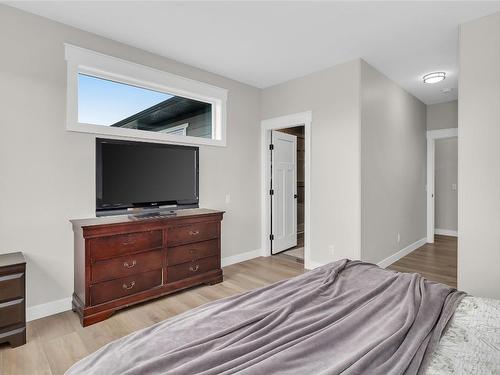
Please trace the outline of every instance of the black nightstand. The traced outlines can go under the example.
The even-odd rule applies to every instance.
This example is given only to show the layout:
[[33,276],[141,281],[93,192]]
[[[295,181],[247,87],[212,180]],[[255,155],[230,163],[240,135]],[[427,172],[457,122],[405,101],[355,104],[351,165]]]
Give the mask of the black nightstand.
[[25,275],[26,263],[24,257],[20,251],[16,253],[0,254],[0,343],[9,342],[12,347],[17,347],[26,343],[26,320],[25,297]]

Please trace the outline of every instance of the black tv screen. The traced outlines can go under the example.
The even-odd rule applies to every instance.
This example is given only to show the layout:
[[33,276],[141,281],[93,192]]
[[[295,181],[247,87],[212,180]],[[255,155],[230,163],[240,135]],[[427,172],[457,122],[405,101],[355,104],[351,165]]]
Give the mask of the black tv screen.
[[194,147],[114,140],[97,138],[96,143],[96,211],[114,210],[135,207],[154,207],[166,205],[193,206],[198,206],[199,172],[199,147]]

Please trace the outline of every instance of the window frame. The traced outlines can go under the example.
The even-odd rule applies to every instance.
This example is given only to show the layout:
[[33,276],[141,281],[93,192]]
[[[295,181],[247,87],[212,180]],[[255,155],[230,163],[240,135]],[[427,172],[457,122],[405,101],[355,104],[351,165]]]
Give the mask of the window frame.
[[[65,59],[67,63],[67,79],[66,130],[101,135],[122,137],[177,144],[194,145],[226,146],[226,111],[228,90],[205,83],[186,78],[150,67],[121,59],[69,44],[65,44]],[[212,139],[132,129],[119,128],[78,122],[78,77],[79,73],[130,85],[209,103],[212,105]]]

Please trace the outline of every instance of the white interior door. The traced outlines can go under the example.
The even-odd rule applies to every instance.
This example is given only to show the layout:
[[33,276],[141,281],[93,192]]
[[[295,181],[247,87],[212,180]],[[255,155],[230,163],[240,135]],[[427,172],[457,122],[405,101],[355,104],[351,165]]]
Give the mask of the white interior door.
[[297,165],[296,159],[297,153],[297,137],[292,135],[278,131],[272,131],[271,140],[273,146],[271,152],[271,175],[272,179],[271,186],[271,223],[272,255],[287,249],[291,248],[297,245],[297,195],[296,187]]

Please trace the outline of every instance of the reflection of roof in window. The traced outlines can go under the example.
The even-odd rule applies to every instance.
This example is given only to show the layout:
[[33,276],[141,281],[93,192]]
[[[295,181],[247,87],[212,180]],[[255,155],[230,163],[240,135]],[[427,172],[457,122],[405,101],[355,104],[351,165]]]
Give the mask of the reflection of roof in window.
[[212,137],[212,105],[207,103],[140,87],[79,73],[78,78],[78,114],[79,122],[123,128],[162,132],[168,129],[184,123],[190,123],[188,135],[208,138]]
[[114,127],[131,128],[145,130],[161,130],[169,127],[169,125],[192,117],[198,115],[204,114],[211,115],[211,104],[198,101],[186,98],[174,96],[162,102],[144,110],[125,119],[110,125]]

